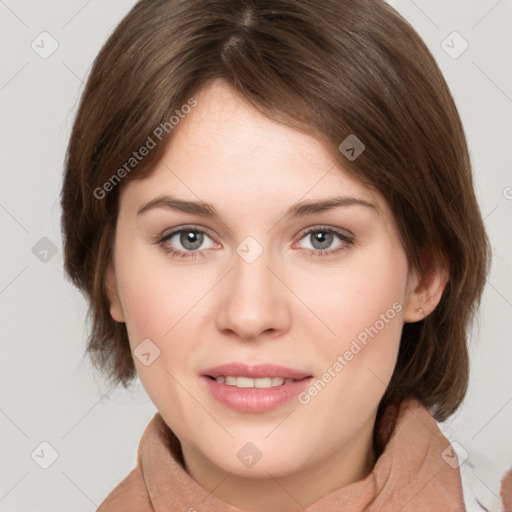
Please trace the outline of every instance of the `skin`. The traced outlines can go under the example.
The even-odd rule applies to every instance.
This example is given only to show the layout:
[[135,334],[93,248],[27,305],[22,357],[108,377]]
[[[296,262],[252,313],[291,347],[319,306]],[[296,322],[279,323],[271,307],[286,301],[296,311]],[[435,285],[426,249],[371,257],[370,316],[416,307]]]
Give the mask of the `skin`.
[[[123,183],[113,256],[106,276],[113,319],[126,323],[132,351],[147,337],[160,349],[160,356],[147,367],[134,357],[138,376],[157,409],[181,442],[186,468],[191,476],[218,498],[245,511],[290,512],[312,504],[334,490],[366,477],[376,461],[371,446],[377,408],[393,373],[404,323],[418,321],[431,312],[440,300],[446,280],[438,270],[427,271],[422,278],[410,268],[386,200],[348,175],[318,139],[266,118],[222,81],[215,82],[195,96],[199,103],[175,129],[164,156],[149,177]],[[228,362],[271,363],[299,369],[319,379],[365,328],[371,326],[397,302],[401,309],[307,405],[293,399],[274,411],[255,414],[233,411],[212,397],[199,380],[203,369]],[[336,195],[354,196],[374,204],[375,208],[353,205],[295,218],[284,218],[285,209],[300,201],[318,201]],[[162,207],[136,214],[145,204],[167,193],[184,200],[209,202],[219,212],[220,220]],[[193,225],[209,232],[195,247],[196,258],[179,258],[165,252],[164,247],[186,252],[178,234],[164,244],[157,243],[173,229]],[[263,251],[253,263],[247,263],[235,250],[248,235],[256,239]],[[245,467],[235,454],[250,440],[263,455],[252,468]],[[309,230],[320,226],[352,234],[351,244],[335,236],[323,245]],[[332,253],[319,257],[313,254],[321,249]]]

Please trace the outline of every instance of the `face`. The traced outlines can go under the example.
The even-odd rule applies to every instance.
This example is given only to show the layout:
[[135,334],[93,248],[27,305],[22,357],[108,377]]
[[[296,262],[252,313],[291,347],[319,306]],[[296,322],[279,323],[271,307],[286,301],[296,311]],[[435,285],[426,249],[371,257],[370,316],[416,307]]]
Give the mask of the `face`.
[[[196,95],[197,105],[175,128],[164,157],[149,177],[123,183],[112,264],[108,273],[113,319],[126,323],[138,376],[156,407],[180,441],[186,455],[236,475],[265,476],[267,471],[276,476],[311,467],[335,454],[348,454],[364,434],[367,445],[378,405],[394,370],[403,323],[412,315],[418,299],[418,280],[410,270],[391,213],[384,199],[348,175],[317,139],[266,118],[220,81]],[[310,207],[336,198],[340,200],[329,208]],[[184,202],[207,203],[202,209]],[[251,467],[250,456],[262,459]]]

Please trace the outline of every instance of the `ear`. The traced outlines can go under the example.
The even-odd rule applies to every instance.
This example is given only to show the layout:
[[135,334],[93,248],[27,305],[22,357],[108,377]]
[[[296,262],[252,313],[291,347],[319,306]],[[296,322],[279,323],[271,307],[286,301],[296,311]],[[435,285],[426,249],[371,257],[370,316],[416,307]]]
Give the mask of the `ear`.
[[432,265],[427,268],[422,273],[418,270],[414,270],[409,276],[408,285],[408,292],[404,309],[404,323],[421,321],[433,311],[440,301],[448,279],[448,273],[445,265]]
[[118,322],[124,322],[124,315],[122,309],[118,291],[117,281],[114,270],[113,262],[111,261],[108,265],[105,272],[105,283],[107,295],[110,303],[110,313],[113,319]]

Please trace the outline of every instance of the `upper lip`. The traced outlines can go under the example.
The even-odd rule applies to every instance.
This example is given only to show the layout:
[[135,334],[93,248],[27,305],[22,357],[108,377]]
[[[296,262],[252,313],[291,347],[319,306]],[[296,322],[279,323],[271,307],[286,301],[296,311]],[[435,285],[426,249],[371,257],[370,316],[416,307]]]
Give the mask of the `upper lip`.
[[285,379],[289,378],[291,379],[298,380],[311,376],[311,375],[296,369],[289,368],[272,364],[260,364],[250,365],[239,362],[233,362],[210,368],[204,371],[203,374],[214,378],[221,376],[239,376],[251,378],[278,377]]

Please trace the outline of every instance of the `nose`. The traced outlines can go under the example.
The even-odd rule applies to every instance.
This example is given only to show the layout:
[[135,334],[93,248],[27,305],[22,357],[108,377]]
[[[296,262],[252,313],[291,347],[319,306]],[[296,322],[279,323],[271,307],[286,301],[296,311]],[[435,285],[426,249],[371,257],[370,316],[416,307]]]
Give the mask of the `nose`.
[[223,286],[220,302],[218,306],[216,319],[217,327],[221,332],[234,334],[245,340],[255,340],[264,337],[278,337],[289,330],[291,317],[289,302],[292,294],[285,285],[283,278],[276,269],[267,253],[265,251],[254,261],[249,263],[236,253],[233,255],[234,267],[223,281]]

